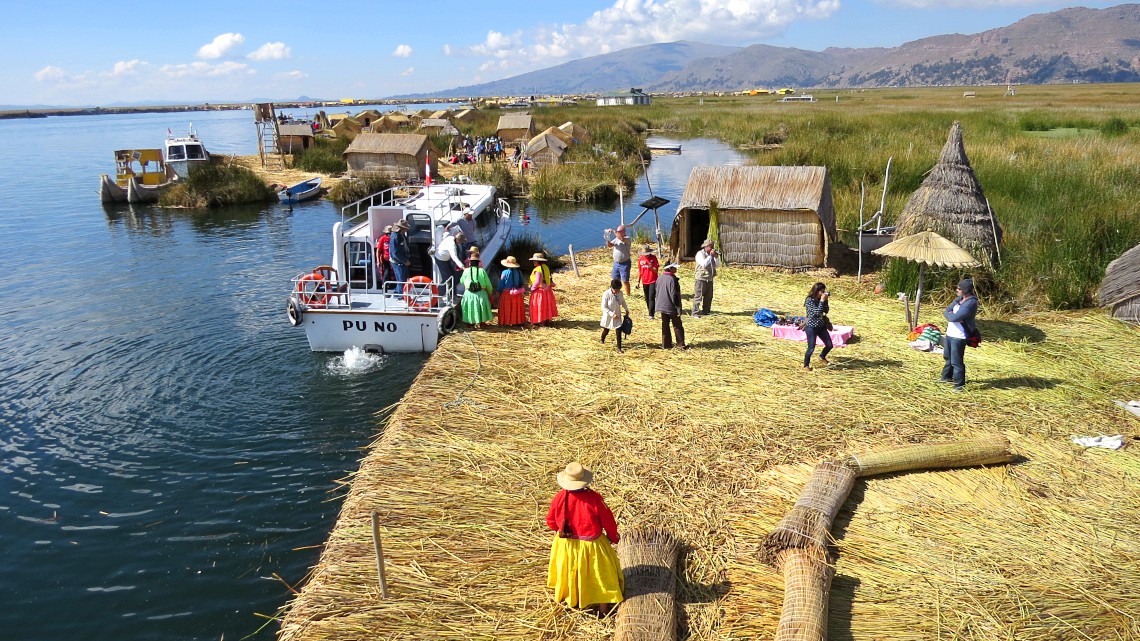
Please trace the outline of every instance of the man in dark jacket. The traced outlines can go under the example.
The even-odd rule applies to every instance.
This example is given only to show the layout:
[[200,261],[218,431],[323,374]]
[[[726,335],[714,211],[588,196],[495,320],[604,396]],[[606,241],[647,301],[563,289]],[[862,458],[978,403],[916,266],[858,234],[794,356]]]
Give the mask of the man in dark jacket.
[[408,245],[408,232],[409,226],[405,220],[401,219],[394,224],[390,239],[389,249],[391,265],[394,273],[394,277],[397,282],[404,282],[408,281],[411,262],[410,257],[410,249]]
[[679,348],[687,351],[688,347],[685,342],[684,330],[681,318],[682,304],[678,277],[676,276],[677,264],[672,263],[664,267],[664,272],[658,280],[656,289],[655,312],[660,315],[662,324],[662,345],[664,349],[671,349],[673,345],[673,338],[670,332],[670,323],[676,336],[676,343]]
[[972,280],[966,278],[959,282],[957,289],[957,297],[943,313],[949,324],[943,338],[944,367],[939,382],[946,383],[953,383],[955,392],[964,391],[966,370],[964,362],[964,355],[968,337],[978,331],[975,321],[978,305]]

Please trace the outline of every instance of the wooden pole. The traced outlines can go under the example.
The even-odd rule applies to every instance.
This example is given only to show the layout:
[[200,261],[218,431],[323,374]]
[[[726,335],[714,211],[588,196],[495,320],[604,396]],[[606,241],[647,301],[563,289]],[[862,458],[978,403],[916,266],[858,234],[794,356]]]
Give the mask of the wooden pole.
[[915,306],[914,320],[910,329],[913,330],[918,323],[923,287],[923,283],[925,263],[920,263],[920,269],[918,279],[918,285]]
[[382,598],[388,598],[388,594],[385,570],[385,566],[379,529],[379,517],[378,512],[374,511],[371,514],[371,519],[372,533],[376,557],[380,589]]
[[570,255],[572,266],[577,277],[580,277],[579,269],[576,262],[576,258],[574,252],[572,243],[568,247],[568,251]]

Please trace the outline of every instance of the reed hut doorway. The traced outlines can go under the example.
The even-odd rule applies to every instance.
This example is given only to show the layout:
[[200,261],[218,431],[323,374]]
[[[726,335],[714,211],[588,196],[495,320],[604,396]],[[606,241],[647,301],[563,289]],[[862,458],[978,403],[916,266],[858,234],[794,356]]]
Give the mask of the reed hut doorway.
[[694,256],[701,247],[702,241],[707,238],[710,226],[710,213],[708,209],[690,209],[684,223],[687,228],[681,236],[685,241],[682,255],[687,257]]

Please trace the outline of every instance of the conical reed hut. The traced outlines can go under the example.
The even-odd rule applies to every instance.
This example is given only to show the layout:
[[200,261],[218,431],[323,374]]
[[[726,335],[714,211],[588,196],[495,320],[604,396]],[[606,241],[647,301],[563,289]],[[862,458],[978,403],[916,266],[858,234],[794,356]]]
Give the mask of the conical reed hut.
[[965,152],[960,122],[955,121],[937,162],[918,189],[912,194],[900,215],[896,235],[902,237],[929,230],[934,231],[962,247],[992,271],[998,260],[998,249],[1001,244],[1003,232],[989,206],[982,187],[974,173]]
[[1140,245],[1136,245],[1106,266],[1105,275],[1099,290],[1099,302],[1101,306],[1110,307],[1113,317],[1128,322],[1140,324]]

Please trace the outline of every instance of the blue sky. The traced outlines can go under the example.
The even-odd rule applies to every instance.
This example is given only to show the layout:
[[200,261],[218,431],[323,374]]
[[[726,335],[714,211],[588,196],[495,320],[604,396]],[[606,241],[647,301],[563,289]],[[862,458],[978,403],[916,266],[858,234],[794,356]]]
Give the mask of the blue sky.
[[577,59],[639,45],[682,40],[743,46],[759,43],[819,51],[828,47],[889,47],[927,36],[951,33],[972,34],[1012,23],[1025,16],[1072,6],[1107,8],[1120,2],[1065,3],[1036,0],[625,0],[558,2],[503,0],[403,2],[261,2],[254,0],[118,3],[89,0],[57,0],[49,4],[9,0],[0,23],[0,105],[106,105],[123,102],[178,101],[189,103],[267,100],[373,98],[440,90],[499,79]]

